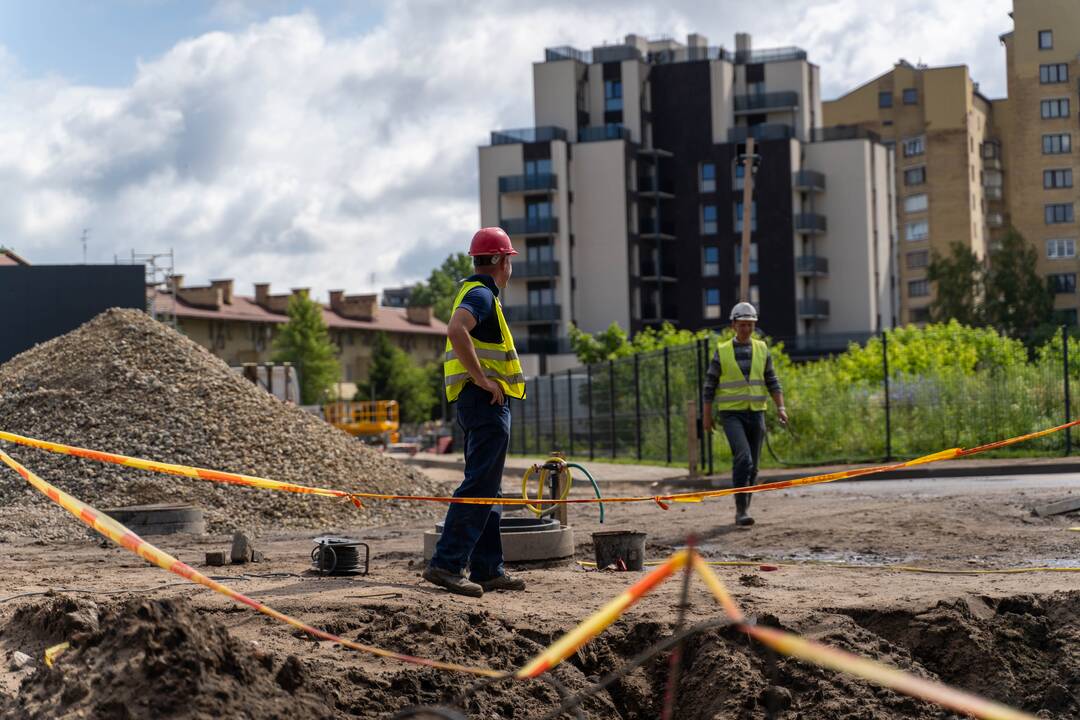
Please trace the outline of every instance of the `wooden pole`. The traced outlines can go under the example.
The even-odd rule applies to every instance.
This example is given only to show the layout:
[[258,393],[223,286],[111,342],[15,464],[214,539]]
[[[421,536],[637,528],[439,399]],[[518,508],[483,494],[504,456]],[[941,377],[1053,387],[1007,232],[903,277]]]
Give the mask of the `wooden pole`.
[[752,217],[753,163],[755,141],[749,128],[743,164],[744,170],[743,207],[741,252],[740,299],[743,302],[750,302],[750,281],[749,277]]

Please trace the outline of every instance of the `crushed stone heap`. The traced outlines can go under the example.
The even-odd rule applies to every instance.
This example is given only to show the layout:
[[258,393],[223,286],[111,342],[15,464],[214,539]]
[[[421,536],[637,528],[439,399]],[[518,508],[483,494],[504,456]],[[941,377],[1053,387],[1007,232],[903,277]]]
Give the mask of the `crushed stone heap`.
[[[421,473],[375,451],[303,410],[282,402],[230,370],[224,362],[179,333],[136,310],[111,309],[67,334],[32,348],[0,366],[0,429],[18,434],[122,454],[332,488],[404,494],[437,494],[441,489]],[[58,487],[99,508],[165,502],[191,503],[205,510],[209,532],[225,532],[240,527],[255,530],[339,528],[443,511],[439,506],[413,507],[400,503],[377,503],[360,511],[347,501],[241,487],[152,473],[60,455],[0,442],[0,448]],[[47,539],[83,535],[82,527],[59,510],[8,468],[0,466],[0,529]]]

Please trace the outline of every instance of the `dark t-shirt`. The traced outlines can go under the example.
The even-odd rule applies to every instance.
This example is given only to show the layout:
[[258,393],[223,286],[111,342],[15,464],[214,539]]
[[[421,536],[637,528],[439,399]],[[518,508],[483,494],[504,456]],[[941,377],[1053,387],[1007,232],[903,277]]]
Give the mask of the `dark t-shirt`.
[[458,307],[462,308],[470,312],[478,323],[470,332],[471,337],[482,342],[499,344],[503,341],[497,315],[495,311],[495,298],[498,294],[499,290],[491,276],[483,274],[476,274],[467,278],[466,282],[477,281],[483,283],[484,287],[476,287],[467,292]]

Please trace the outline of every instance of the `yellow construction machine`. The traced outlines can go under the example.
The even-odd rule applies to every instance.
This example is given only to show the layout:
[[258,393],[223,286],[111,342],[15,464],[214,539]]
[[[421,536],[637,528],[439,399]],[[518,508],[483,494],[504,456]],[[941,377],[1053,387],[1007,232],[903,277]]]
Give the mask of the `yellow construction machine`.
[[369,442],[380,443],[388,446],[399,441],[399,402],[392,400],[380,400],[376,401],[334,401],[323,406],[323,415],[327,422],[348,433]]

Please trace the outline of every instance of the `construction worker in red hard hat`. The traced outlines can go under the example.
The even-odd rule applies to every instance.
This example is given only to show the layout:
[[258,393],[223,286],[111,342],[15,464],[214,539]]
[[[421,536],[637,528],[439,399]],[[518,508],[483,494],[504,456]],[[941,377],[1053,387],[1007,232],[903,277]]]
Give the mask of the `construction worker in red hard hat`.
[[[469,251],[476,273],[464,281],[457,295],[448,325],[444,373],[445,389],[448,401],[456,403],[457,420],[464,432],[465,478],[454,497],[500,497],[504,462],[510,439],[511,413],[507,398],[525,398],[524,375],[498,298],[512,275],[511,258],[516,253],[507,234],[499,227],[480,229],[473,237]],[[524,580],[510,577],[504,570],[500,531],[501,505],[450,504],[434,554],[422,577],[456,594],[478,597],[488,590],[524,590]]]
[[[765,342],[753,337],[758,314],[754,304],[739,301],[732,309],[731,318],[734,337],[720,342],[708,369],[704,386],[703,427],[707,434],[711,432],[714,397],[720,411],[723,428],[732,452],[733,485],[738,488],[756,484],[761,446],[765,431],[764,417],[769,393],[776,405],[780,422],[785,425],[788,420],[781,387],[773,367],[772,358]],[[752,493],[735,494],[736,512],[735,523],[741,527],[750,527],[755,523],[749,512]]]

